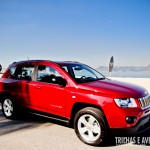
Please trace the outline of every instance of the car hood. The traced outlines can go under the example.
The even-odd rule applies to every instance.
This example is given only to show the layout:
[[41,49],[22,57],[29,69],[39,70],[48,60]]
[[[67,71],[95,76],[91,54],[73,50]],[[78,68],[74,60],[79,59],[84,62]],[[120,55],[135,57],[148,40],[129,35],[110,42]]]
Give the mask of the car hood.
[[138,98],[146,96],[148,94],[147,90],[142,87],[132,84],[124,82],[117,81],[115,80],[106,79],[104,80],[100,80],[92,82],[91,82],[80,84],[80,85],[79,89],[80,88],[88,90],[92,90],[94,92],[107,95],[111,95],[112,97],[121,98]]

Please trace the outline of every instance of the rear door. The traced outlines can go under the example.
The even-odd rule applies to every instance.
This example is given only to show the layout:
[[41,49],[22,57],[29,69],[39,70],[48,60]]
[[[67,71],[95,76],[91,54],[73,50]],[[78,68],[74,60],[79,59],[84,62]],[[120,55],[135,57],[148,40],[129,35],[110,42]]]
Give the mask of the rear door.
[[[14,97],[17,102],[16,103],[22,106],[27,107],[30,105],[31,105],[32,97],[30,97],[34,94],[32,92],[33,77],[35,65],[33,64],[20,64],[19,66],[18,64],[15,74],[13,74],[11,78],[12,78],[12,82],[10,83],[10,87],[11,93],[12,93]],[[12,70],[13,72],[13,69]]]

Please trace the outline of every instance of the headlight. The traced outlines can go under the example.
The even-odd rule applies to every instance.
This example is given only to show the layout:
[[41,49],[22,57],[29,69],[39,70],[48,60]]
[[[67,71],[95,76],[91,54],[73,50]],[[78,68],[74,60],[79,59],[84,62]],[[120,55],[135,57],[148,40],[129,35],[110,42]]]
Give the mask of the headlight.
[[133,108],[137,107],[137,106],[136,102],[134,98],[116,98],[118,99],[114,99],[116,103],[119,107],[128,108]]

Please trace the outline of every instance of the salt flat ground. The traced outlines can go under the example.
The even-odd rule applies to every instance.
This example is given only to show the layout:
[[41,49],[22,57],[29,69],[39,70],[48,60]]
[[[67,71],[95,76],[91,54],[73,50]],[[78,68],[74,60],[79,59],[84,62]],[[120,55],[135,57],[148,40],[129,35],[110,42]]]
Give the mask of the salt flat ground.
[[[0,150],[49,150],[47,149],[54,150],[107,150],[121,150],[119,149],[126,150],[149,150],[150,148],[150,129],[139,135],[135,135],[138,137],[142,136],[143,137],[147,140],[147,144],[143,145],[131,144],[133,143],[124,144],[117,146],[116,145],[112,143],[107,145],[103,147],[95,147],[89,146],[81,142],[76,136],[73,129],[66,126],[65,124],[48,119],[43,118],[32,115],[27,114],[22,116],[21,119],[17,120],[8,120],[3,117],[2,112],[0,107]],[[127,81],[125,82],[135,83],[144,87],[150,92],[150,79],[142,79],[122,78],[113,78],[116,80]]]
[[[53,150],[104,150],[132,150],[148,150],[150,145],[150,141],[145,145],[138,145],[130,143],[117,146],[115,144],[109,145],[109,143],[102,147],[97,147],[89,146],[81,142],[76,136],[73,129],[66,126],[62,123],[58,122],[55,122],[51,120],[31,115],[24,116],[19,120],[9,120],[5,119],[0,110],[0,150]],[[145,138],[149,138],[150,136],[150,129],[145,132],[141,134]]]

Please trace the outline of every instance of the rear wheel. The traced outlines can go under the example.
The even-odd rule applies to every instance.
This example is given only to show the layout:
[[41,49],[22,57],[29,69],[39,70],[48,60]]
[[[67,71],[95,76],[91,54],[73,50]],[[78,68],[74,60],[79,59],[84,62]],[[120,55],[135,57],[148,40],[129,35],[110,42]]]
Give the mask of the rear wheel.
[[14,103],[11,98],[7,97],[5,97],[2,103],[2,111],[5,117],[9,119],[14,119],[16,116],[16,112]]
[[107,132],[106,127],[105,119],[104,118],[104,114],[99,109],[91,107],[86,107],[88,108],[81,109],[76,115],[74,121],[74,128],[76,133],[80,140],[87,144],[96,146],[102,144],[104,142],[106,135]]

